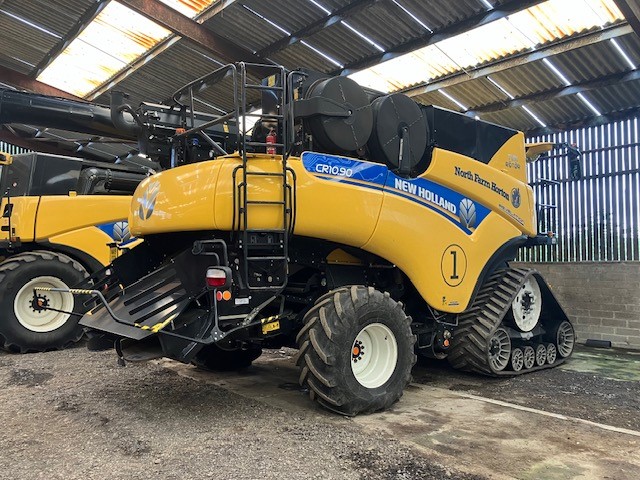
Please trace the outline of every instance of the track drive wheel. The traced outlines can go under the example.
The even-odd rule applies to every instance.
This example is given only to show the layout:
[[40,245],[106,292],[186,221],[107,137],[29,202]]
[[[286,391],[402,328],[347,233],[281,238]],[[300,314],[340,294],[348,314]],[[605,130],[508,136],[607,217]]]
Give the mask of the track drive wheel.
[[261,356],[263,350],[259,347],[252,347],[245,349],[224,350],[216,345],[207,345],[198,352],[192,362],[195,366],[203,370],[217,372],[241,370],[250,366],[254,360]]
[[511,305],[511,314],[515,325],[517,329],[523,332],[527,332],[531,331],[535,328],[539,321],[542,309],[542,296],[539,284],[534,276],[529,276],[522,285]]
[[66,255],[47,251],[34,251],[11,256],[0,265],[0,347],[9,351],[23,353],[61,349],[79,341],[83,334],[83,329],[78,324],[80,317],[61,312],[56,310],[81,312],[82,308],[80,301],[70,293],[44,292],[34,292],[35,287],[69,288],[79,283],[89,276],[84,267]]
[[414,349],[416,338],[412,333],[410,326],[411,320],[404,312],[402,304],[396,302],[387,294],[366,286],[352,286],[339,288],[320,298],[316,304],[305,316],[304,325],[297,337],[299,348],[297,363],[301,367],[300,384],[309,389],[310,396],[327,409],[349,416],[386,409],[400,398],[411,377],[411,370],[416,360]]

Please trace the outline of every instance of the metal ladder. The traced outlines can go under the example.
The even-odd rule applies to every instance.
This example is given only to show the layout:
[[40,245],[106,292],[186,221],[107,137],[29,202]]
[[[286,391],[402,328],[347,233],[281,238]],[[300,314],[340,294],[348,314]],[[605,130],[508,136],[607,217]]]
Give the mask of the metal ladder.
[[[253,117],[260,121],[270,121],[276,124],[275,130],[278,141],[274,143],[252,141],[248,140],[246,134],[242,136],[241,149],[242,163],[234,173],[236,188],[234,206],[238,203],[238,240],[243,262],[244,280],[248,289],[267,291],[278,293],[286,286],[288,277],[288,241],[293,229],[293,221],[295,214],[295,176],[287,164],[289,152],[288,129],[289,116],[285,114],[286,86],[286,70],[280,66],[240,63],[240,113],[243,131],[246,131],[246,118]],[[248,91],[271,91],[280,99],[277,114],[247,113],[247,95]],[[255,218],[259,210],[280,208],[281,223],[272,229],[261,229],[251,228],[250,216]],[[252,157],[249,149],[258,149],[267,151],[272,148],[276,151],[272,161],[278,167],[268,171],[257,171],[251,168]],[[280,188],[273,189],[279,193],[276,198],[262,199],[251,198],[251,187],[269,178],[278,182]],[[266,85],[251,83],[247,75],[247,67],[254,72],[264,71],[269,80]]]

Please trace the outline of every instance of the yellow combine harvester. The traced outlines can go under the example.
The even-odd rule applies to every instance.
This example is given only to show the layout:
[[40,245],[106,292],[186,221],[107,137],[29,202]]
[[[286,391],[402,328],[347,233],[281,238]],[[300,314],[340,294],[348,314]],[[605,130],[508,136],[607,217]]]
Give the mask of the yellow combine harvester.
[[[0,88],[0,124],[22,124],[66,130],[90,136],[84,143],[99,144],[105,137],[112,145],[116,139],[137,145],[137,153],[126,155],[129,146],[122,145],[125,158],[118,164],[40,153],[14,155],[0,154],[0,213],[0,348],[16,352],[34,352],[62,348],[79,340],[84,332],[77,322],[84,308],[67,292],[34,293],[34,287],[69,288],[107,265],[123,248],[132,246],[127,221],[131,195],[137,185],[148,173],[171,167],[171,155],[177,148],[186,159],[209,158],[211,147],[201,147],[189,137],[170,148],[176,129],[184,126],[184,118],[191,111],[176,112],[167,106],[142,104],[135,118],[153,119],[153,126],[141,128],[127,108],[122,95],[114,95],[112,108],[85,102]],[[221,126],[206,133],[224,144],[227,134]],[[207,122],[211,117],[196,114],[192,117],[198,123]],[[105,147],[103,151],[114,155],[113,150]]]
[[[106,189],[103,183],[98,185],[90,179],[107,166],[74,158],[36,153],[14,155],[0,154],[0,185],[3,195],[0,205],[1,218],[0,233],[0,347],[13,352],[33,352],[62,348],[80,340],[84,330],[78,324],[79,316],[67,312],[84,310],[69,293],[41,293],[34,295],[34,287],[45,287],[67,288],[75,285],[113,260],[118,252],[117,244],[126,244],[130,236],[126,220],[131,198],[122,191]],[[132,185],[129,177],[128,193],[143,177],[134,174]],[[115,166],[114,175],[132,175]]]
[[[572,325],[537,271],[508,267],[520,247],[549,243],[550,237],[537,235],[534,193],[527,184],[524,134],[431,106],[421,106],[402,94],[386,95],[364,89],[346,77],[328,78],[308,72],[287,72],[277,67],[240,64],[239,70],[231,64],[182,88],[173,97],[177,108],[193,103],[193,95],[223,79],[233,86],[228,98],[237,98],[233,111],[211,122],[246,122],[249,98],[262,97],[261,112],[250,136],[239,135],[237,153],[223,154],[212,160],[178,166],[145,179],[134,193],[129,218],[131,233],[146,240],[73,292],[96,300],[96,307],[80,321],[84,326],[113,336],[121,360],[164,356],[215,370],[248,366],[265,347],[298,346],[301,383],[323,407],[348,415],[385,409],[399,399],[408,383],[417,352],[449,360],[454,367],[491,375],[511,375],[556,366],[571,354],[575,338]],[[264,70],[266,79],[257,85],[246,72]],[[196,133],[201,127],[187,125],[186,133]]]

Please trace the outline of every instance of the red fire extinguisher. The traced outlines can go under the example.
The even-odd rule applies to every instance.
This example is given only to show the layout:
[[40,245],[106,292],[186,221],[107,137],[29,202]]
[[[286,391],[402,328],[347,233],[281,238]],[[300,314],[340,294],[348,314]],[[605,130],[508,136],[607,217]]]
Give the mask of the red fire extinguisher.
[[266,149],[266,153],[270,155],[275,155],[276,153],[276,147],[274,146],[276,142],[277,138],[275,130],[272,128],[266,138],[267,147]]

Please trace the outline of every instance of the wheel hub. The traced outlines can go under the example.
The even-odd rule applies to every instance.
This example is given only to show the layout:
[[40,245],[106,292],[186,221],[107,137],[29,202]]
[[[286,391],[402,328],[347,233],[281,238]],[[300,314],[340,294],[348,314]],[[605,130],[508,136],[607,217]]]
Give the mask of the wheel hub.
[[395,336],[387,326],[381,323],[373,323],[366,326],[358,333],[351,347],[351,366],[355,379],[363,386],[367,388],[377,388],[387,382],[394,372],[398,359],[398,348]]
[[34,291],[35,287],[68,288],[65,282],[59,278],[52,276],[42,276],[34,278],[22,286],[14,298],[14,313],[19,323],[25,328],[33,332],[44,333],[58,329],[66,323],[70,316],[67,312],[73,311],[74,301],[72,294],[59,292],[49,292],[45,295]]
[[542,310],[542,297],[539,285],[534,277],[529,277],[523,284],[512,303],[512,311],[514,324],[521,332],[530,332],[537,326]]
[[31,309],[35,312],[41,313],[46,311],[50,304],[49,300],[46,295],[34,294],[33,298],[31,302]]
[[352,351],[352,359],[354,363],[359,361],[360,360],[361,360],[364,355],[364,351],[365,347],[361,340],[356,339],[353,346]]

